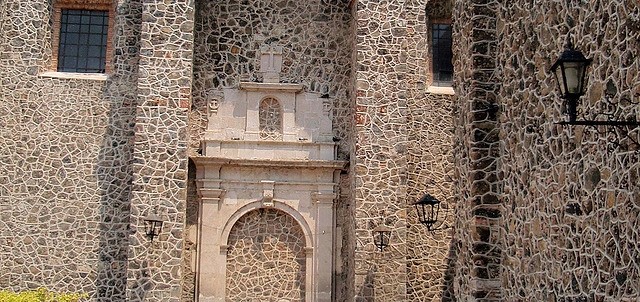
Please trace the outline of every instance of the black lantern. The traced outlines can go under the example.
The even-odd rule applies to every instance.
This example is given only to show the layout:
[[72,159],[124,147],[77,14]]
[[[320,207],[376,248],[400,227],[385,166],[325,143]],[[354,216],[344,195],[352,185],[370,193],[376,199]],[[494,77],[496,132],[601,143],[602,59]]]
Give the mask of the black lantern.
[[144,217],[145,225],[145,234],[149,237],[151,241],[160,234],[164,220],[161,217],[154,213],[151,213]]
[[389,245],[391,230],[388,226],[380,225],[373,229],[373,235],[374,243],[378,248],[381,252]]
[[563,99],[565,99],[565,112],[569,118],[569,122],[575,122],[577,117],[577,106],[579,97],[585,93],[586,81],[586,71],[592,60],[587,58],[579,51],[574,49],[569,35],[565,49],[558,60],[554,63],[551,69],[555,76]]
[[[640,142],[629,134],[631,128],[640,126],[640,123],[633,116],[624,120],[618,120],[612,112],[590,112],[590,116],[606,116],[606,120],[599,119],[593,120],[577,120],[578,111],[577,107],[579,98],[585,93],[587,81],[587,69],[592,60],[587,58],[579,51],[574,49],[571,40],[570,35],[567,38],[567,45],[561,55],[551,68],[556,78],[561,95],[564,100],[563,107],[563,113],[568,116],[568,120],[555,123],[560,125],[583,126],[605,126],[615,130],[608,130],[604,133],[614,133],[622,135],[629,139],[629,146],[636,150],[634,152],[640,152]],[[602,101],[609,108],[615,108],[620,106],[608,96]],[[614,146],[622,146],[619,140],[609,139]]]
[[435,230],[434,226],[438,221],[438,217],[440,210],[440,201],[434,197],[427,193],[419,200],[413,204],[415,206],[420,223],[426,226],[428,230],[432,231]]

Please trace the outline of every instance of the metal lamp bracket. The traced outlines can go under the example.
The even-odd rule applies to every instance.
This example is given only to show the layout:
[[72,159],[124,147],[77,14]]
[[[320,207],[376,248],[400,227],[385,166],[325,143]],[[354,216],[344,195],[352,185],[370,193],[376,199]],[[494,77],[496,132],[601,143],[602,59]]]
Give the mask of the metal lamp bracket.
[[[640,123],[633,117],[626,120],[618,120],[620,103],[613,101],[611,95],[606,95],[602,102],[601,111],[594,116],[599,117],[603,117],[603,119],[566,121],[557,122],[554,124],[574,126],[583,126],[590,127],[596,131],[599,135],[603,135],[610,138],[608,142],[609,144],[609,149],[618,149],[626,145],[626,148],[634,151],[640,153],[640,140],[632,135],[633,130],[640,127]],[[625,103],[634,106],[640,106],[640,102],[634,102],[625,98]],[[627,144],[622,143],[625,139],[630,143]]]

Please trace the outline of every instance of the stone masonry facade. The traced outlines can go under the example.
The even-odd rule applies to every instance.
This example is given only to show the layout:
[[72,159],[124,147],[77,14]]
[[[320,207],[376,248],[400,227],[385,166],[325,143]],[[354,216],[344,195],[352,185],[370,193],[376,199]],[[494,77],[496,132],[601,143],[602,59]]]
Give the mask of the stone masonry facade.
[[[23,290],[44,286],[57,291],[87,292],[91,301],[198,301],[198,244],[198,228],[202,218],[195,159],[200,156],[210,114],[226,90],[238,88],[241,82],[262,82],[260,50],[265,45],[282,47],[281,84],[301,84],[303,92],[321,95],[331,113],[336,159],[349,164],[337,172],[331,292],[331,301],[638,301],[640,289],[640,145],[640,127],[616,128],[557,125],[564,118],[555,81],[549,69],[562,50],[569,32],[576,47],[594,61],[589,69],[587,93],[581,98],[579,119],[640,120],[640,8],[635,0],[542,1],[420,0],[341,1],[337,0],[175,0],[171,1],[111,0],[111,31],[107,75],[55,73],[55,0],[0,0],[0,289]],[[257,209],[241,217],[231,229],[227,251],[226,300],[305,301],[310,252],[296,219],[275,209]],[[432,89],[430,25],[434,22],[453,23],[454,84],[450,89]],[[428,192],[442,202],[440,230],[429,231],[419,223],[412,204]],[[151,242],[144,234],[144,216],[155,212],[165,220],[161,234]],[[391,228],[390,245],[381,252],[374,244],[372,230],[381,224]],[[63,1],[72,7],[110,1]]]
[[[565,42],[566,33],[570,33],[577,49],[594,60],[590,69],[587,93],[581,99],[583,119],[605,119],[595,113],[611,113],[618,121],[640,117],[640,63],[638,59],[640,48],[640,8],[631,1],[589,1],[587,6],[571,6],[567,3],[525,3],[502,5],[497,10],[499,40],[497,56],[502,82],[498,96],[505,113],[500,114],[502,154],[501,158],[503,222],[500,238],[504,247],[501,278],[503,300],[532,299],[542,301],[631,301],[640,299],[640,277],[638,215],[640,211],[640,154],[638,145],[633,146],[621,133],[611,133],[611,129],[558,126],[552,122],[561,120],[556,84],[547,72]],[[629,137],[639,141],[640,128],[630,129]],[[526,20],[540,20],[545,26],[526,26]],[[606,102],[621,104],[612,109]]]

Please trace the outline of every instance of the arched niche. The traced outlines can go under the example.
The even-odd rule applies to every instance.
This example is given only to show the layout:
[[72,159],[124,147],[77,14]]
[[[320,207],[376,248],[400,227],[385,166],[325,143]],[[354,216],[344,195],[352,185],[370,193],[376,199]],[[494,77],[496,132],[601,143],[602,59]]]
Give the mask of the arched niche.
[[241,216],[231,228],[227,243],[226,264],[226,299],[233,301],[266,301],[274,299],[278,301],[304,301],[307,289],[307,270],[312,270],[307,265],[307,261],[304,232],[299,223],[290,215],[280,210],[270,207],[252,210]]

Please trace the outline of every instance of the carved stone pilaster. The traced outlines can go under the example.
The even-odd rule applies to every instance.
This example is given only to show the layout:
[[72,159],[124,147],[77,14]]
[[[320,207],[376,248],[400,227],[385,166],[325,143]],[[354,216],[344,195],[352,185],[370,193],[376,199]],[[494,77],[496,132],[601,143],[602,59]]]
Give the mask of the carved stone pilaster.
[[226,192],[225,190],[220,188],[220,180],[202,179],[197,179],[196,183],[198,194],[201,199],[201,202],[207,204],[216,204],[220,205],[223,199]]

